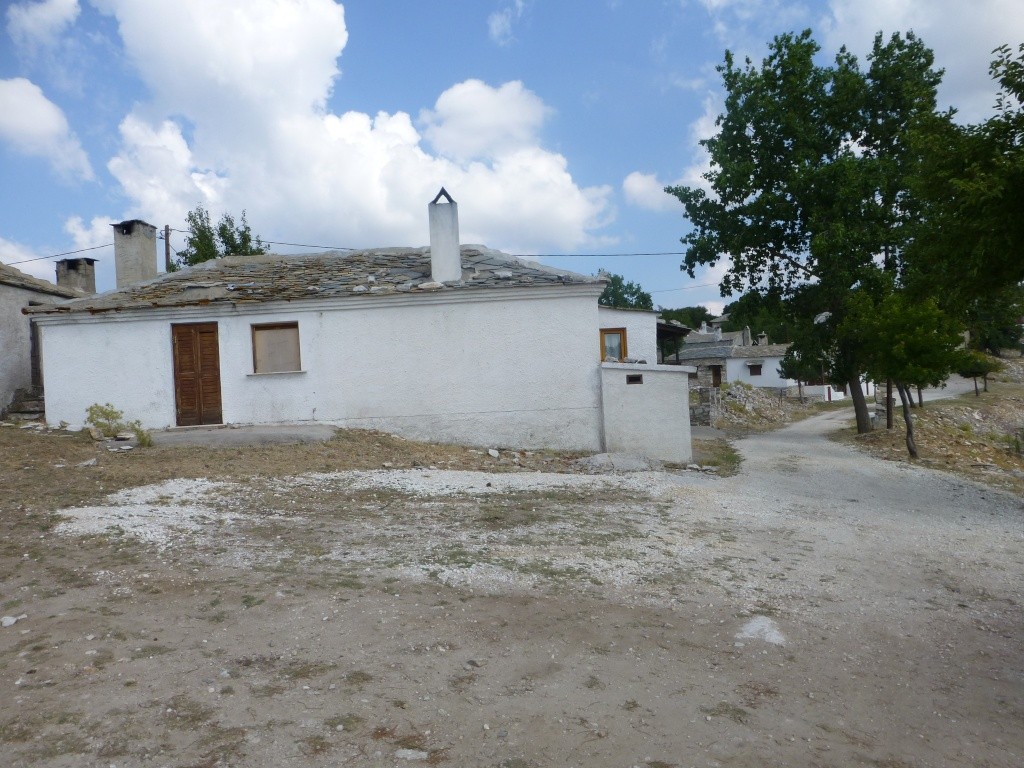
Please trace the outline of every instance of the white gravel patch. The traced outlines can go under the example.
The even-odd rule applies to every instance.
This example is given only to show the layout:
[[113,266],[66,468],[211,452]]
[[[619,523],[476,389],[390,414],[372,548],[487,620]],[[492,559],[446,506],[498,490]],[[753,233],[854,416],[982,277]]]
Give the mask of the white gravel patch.
[[746,623],[740,631],[735,635],[736,639],[758,639],[770,644],[782,646],[786,644],[786,639],[775,621],[765,616],[756,616]]
[[120,533],[163,548],[182,536],[195,535],[206,529],[231,523],[235,516],[216,511],[208,503],[211,496],[238,488],[234,484],[216,483],[203,479],[174,479],[162,483],[123,490],[108,496],[104,505],[61,510],[60,514],[68,519],[55,526],[55,533],[70,535],[94,535]]
[[687,482],[665,472],[643,472],[603,475],[526,472],[493,473],[474,471],[423,469],[402,470],[382,470],[308,474],[282,481],[288,485],[316,486],[336,483],[355,490],[388,490],[418,496],[444,497],[518,493],[557,489],[576,490],[623,489],[639,492],[646,496],[671,492]]

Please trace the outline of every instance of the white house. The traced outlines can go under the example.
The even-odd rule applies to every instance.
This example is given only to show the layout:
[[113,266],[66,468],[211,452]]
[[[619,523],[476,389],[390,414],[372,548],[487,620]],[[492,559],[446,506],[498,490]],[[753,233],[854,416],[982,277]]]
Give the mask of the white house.
[[58,265],[58,285],[30,276],[9,265],[0,264],[0,412],[4,411],[11,403],[17,392],[30,389],[41,384],[38,340],[22,310],[26,307],[51,304],[82,296],[88,291],[66,277],[76,272],[80,265],[91,271],[94,259],[63,260]]
[[755,339],[748,328],[734,332],[723,332],[719,326],[710,327],[705,323],[701,329],[686,336],[684,345],[671,356],[671,360],[692,365],[697,368],[696,377],[701,386],[717,387],[730,383],[741,382],[751,386],[779,389],[797,385],[797,381],[783,377],[779,371],[782,360],[788,348],[789,344],[770,344],[764,333]]
[[[684,345],[670,359],[695,366],[698,385],[704,387],[719,387],[725,384],[739,382],[756,387],[792,390],[798,386],[798,381],[783,377],[780,371],[782,361],[790,344],[770,344],[765,333],[753,338],[749,328],[734,332],[721,331],[721,323],[728,319],[728,315],[723,315],[686,336]],[[835,387],[820,381],[802,386],[804,396],[830,401],[845,399],[848,395],[843,387]],[[866,397],[874,397],[875,384],[862,376],[861,385]]]
[[[457,205],[445,193],[430,205],[431,247],[378,249],[299,256],[228,257],[58,306],[29,309],[42,334],[47,422],[81,424],[89,404],[108,402],[149,429],[195,425],[317,422],[379,429],[418,439],[507,447],[601,450],[611,447],[675,461],[690,460],[686,371],[676,366],[603,366],[598,352],[601,279],[558,270],[479,246],[458,245]],[[113,225],[119,239],[149,239],[151,225],[136,221]],[[658,425],[647,444],[635,422],[622,428],[623,415]],[[654,347],[653,323],[650,341],[630,338],[639,348]]]

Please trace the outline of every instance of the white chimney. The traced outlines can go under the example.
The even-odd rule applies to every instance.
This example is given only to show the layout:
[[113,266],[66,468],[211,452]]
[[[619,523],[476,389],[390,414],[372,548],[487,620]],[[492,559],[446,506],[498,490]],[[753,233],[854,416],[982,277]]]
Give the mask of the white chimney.
[[127,220],[113,225],[114,233],[114,245],[116,284],[117,289],[136,283],[152,279],[157,276],[156,241],[156,227],[140,220]]
[[[431,280],[438,283],[458,281],[462,280],[462,271],[458,224],[458,209],[457,204],[443,187],[428,207],[429,217],[431,265]],[[442,198],[448,202],[439,202]]]

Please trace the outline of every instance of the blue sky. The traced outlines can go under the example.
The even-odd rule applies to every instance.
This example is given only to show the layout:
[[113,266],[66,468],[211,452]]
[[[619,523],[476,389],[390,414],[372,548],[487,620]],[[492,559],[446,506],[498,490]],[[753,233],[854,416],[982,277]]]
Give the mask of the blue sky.
[[[686,225],[680,204],[659,191],[666,183],[697,183],[706,161],[697,141],[713,132],[722,94],[715,69],[726,48],[759,60],[774,34],[811,27],[829,59],[842,43],[863,57],[875,33],[914,30],[933,48],[946,76],[940,97],[967,121],[986,117],[995,97],[986,69],[994,46],[1024,41],[1024,4],[1019,0],[451,0],[431,4],[418,0],[28,0],[4,3],[0,30],[0,260],[53,280],[52,254],[111,243],[110,223],[133,217],[183,230],[187,211],[200,202],[214,214],[247,212],[249,223],[265,240],[343,247],[427,244],[426,205],[443,184],[459,203],[463,242],[477,242],[589,274],[602,268],[642,284],[660,306],[723,305],[715,287],[721,270],[707,271],[692,280],[679,270],[680,255],[557,258],[546,254],[678,253]],[[99,289],[113,288],[112,247],[83,253],[98,258]],[[272,246],[278,252],[304,252],[292,246]]]

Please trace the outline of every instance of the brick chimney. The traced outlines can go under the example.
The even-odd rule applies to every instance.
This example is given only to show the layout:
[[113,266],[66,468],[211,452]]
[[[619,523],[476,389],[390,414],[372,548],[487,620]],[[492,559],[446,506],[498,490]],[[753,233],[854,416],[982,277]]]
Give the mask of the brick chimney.
[[157,274],[156,243],[156,227],[140,220],[128,220],[112,225],[114,232],[116,283],[118,289],[126,286],[155,278]]
[[56,282],[58,286],[79,290],[87,294],[96,294],[95,267],[96,259],[86,257],[84,258],[71,258],[59,260],[56,264]]
[[456,203],[443,187],[428,206],[430,235],[431,279],[435,282],[446,282],[461,281],[462,271],[458,224],[458,209]]

